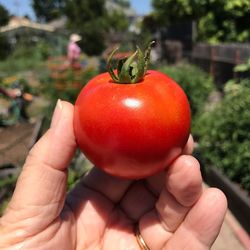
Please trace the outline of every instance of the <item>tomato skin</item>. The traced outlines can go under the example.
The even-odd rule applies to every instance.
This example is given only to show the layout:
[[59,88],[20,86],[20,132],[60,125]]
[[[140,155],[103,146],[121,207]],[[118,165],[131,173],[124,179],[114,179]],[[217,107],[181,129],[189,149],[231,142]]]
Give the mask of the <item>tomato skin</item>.
[[106,172],[112,175],[132,179],[138,179],[147,177],[165,169],[176,157],[180,155],[188,139],[190,131],[191,116],[189,104],[186,96],[180,86],[167,76],[157,71],[149,70],[141,82],[133,84],[121,84],[112,82],[108,73],[104,73],[97,76],[88,82],[86,86],[82,89],[75,103],[74,118],[74,130],[77,142],[81,150],[92,163]]

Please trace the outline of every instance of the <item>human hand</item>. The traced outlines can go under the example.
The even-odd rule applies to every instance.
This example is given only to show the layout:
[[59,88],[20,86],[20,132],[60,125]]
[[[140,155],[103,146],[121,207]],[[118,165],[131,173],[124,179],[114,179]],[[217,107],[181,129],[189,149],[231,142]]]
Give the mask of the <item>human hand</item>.
[[13,99],[19,96],[21,96],[21,90],[17,88],[13,89],[8,89],[7,92],[8,97],[12,98]]
[[52,249],[69,250],[77,249],[137,250],[141,249],[135,236],[135,227],[139,227],[140,233],[150,250],[167,249],[185,249],[204,250],[210,248],[217,236],[223,221],[227,206],[226,199],[222,191],[212,188],[202,190],[202,180],[198,161],[188,154],[192,153],[193,144],[191,136],[183,153],[166,171],[143,180],[135,181],[125,180],[110,176],[95,167],[84,176],[70,193],[66,195],[67,167],[73,156],[76,148],[76,143],[73,131],[73,106],[66,102],[59,101],[55,110],[50,128],[31,150],[16,185],[14,194],[3,216],[0,220],[0,249],[25,249],[48,250]]

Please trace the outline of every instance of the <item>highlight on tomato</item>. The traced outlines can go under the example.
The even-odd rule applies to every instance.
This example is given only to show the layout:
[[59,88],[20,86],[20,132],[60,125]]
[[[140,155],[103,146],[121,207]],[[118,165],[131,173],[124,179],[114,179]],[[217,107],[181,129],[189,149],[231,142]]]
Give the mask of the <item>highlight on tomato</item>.
[[189,103],[187,97],[182,89],[176,82],[166,75],[160,72],[153,70],[147,70],[150,55],[151,43],[144,54],[138,46],[136,52],[129,57],[119,61],[115,71],[112,65],[112,58],[117,50],[113,51],[108,60],[108,72],[97,75],[86,84],[80,92],[75,104],[74,115],[74,131],[76,139],[80,149],[85,155],[95,166],[112,175],[124,178],[135,179],[141,179],[155,174],[167,168],[173,160],[177,158],[181,153],[188,139],[190,131],[191,116]]

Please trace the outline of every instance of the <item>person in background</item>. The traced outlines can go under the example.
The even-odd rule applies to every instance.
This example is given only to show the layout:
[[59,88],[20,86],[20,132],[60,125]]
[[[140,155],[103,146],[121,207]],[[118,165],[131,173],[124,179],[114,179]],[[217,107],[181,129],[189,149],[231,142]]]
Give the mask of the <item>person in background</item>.
[[68,43],[67,57],[71,66],[74,67],[74,66],[79,64],[79,58],[81,53],[81,49],[77,43],[81,40],[81,36],[77,34],[71,34],[69,44]]

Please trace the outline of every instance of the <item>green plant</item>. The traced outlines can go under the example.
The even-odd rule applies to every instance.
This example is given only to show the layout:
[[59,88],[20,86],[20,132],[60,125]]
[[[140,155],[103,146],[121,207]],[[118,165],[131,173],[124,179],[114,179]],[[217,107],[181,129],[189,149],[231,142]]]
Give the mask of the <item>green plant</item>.
[[187,95],[190,103],[193,119],[200,112],[202,111],[207,100],[209,95],[215,88],[214,84],[210,76],[199,68],[193,65],[187,64],[179,64],[181,65],[170,66],[166,65],[159,68],[159,70],[168,75],[176,81],[183,89]]
[[234,71],[237,72],[249,72],[250,70],[250,58],[244,63],[240,64],[236,66],[235,65]]
[[0,62],[0,72],[4,72],[4,75],[13,75],[13,71],[16,74],[24,71],[31,70],[41,71],[46,65],[45,66],[45,61],[41,60],[37,55],[36,47],[26,47],[20,46],[15,49],[15,51],[4,60]]
[[[1,177],[0,182],[0,189],[2,193],[1,192],[0,212],[0,216],[2,215],[13,193],[17,179],[18,175],[16,174],[12,174],[10,175],[3,177],[5,178]],[[2,166],[0,166],[0,169],[6,167],[2,165]],[[7,165],[5,166],[7,167]]]
[[250,1],[246,0],[169,0],[152,0],[153,13],[152,16],[156,19],[158,26],[162,26],[165,28],[172,24],[195,21],[197,28],[196,30],[197,36],[196,36],[199,41],[205,41],[213,43],[222,42],[248,42],[250,37],[249,24],[249,19]]
[[242,185],[246,190],[250,191],[250,164],[249,166],[250,158],[250,135],[249,131],[250,125],[250,87],[245,84],[234,84],[230,81],[230,86],[227,86],[225,96],[222,100],[212,111],[203,113],[194,125],[194,133],[198,138],[200,151],[203,158],[208,165],[211,164],[219,168],[232,180]]
[[6,59],[11,51],[11,46],[7,39],[4,35],[0,34],[0,54],[1,60]]

